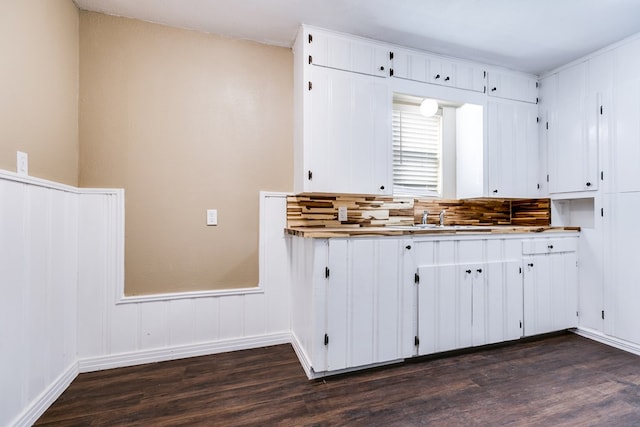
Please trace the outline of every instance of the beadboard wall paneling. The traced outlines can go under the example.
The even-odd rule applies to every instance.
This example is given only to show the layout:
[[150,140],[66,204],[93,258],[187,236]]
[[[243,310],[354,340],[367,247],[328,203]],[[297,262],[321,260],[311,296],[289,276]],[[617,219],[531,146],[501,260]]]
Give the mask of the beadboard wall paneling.
[[77,374],[77,323],[78,213],[78,194],[63,188],[48,188],[36,180],[21,179],[15,174],[1,172],[0,180],[0,282],[3,295],[0,299],[0,398],[0,425],[31,425],[60,394]]
[[121,248],[124,236],[122,200],[124,195],[118,192],[109,195],[87,194],[80,199],[80,243],[78,352],[79,368],[82,372],[260,346],[290,342],[288,252],[283,230],[286,226],[286,195],[278,193],[261,193],[260,232],[260,286],[258,292],[214,295],[195,293],[153,300],[122,298],[122,283],[121,256],[115,256]]

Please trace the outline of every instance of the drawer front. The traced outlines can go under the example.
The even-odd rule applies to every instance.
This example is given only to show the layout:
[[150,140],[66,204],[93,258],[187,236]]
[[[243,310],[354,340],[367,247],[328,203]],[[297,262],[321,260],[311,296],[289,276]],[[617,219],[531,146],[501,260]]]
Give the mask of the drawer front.
[[532,239],[523,241],[523,255],[538,254],[556,253],[565,252],[573,252],[577,251],[577,239],[573,238],[552,238],[548,239]]

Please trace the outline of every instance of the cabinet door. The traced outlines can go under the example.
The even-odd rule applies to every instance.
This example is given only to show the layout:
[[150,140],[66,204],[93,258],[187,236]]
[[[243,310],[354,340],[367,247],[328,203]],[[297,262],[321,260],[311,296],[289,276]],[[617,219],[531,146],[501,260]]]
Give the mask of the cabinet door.
[[[473,278],[477,273],[471,267],[463,268],[459,265],[446,265],[444,266],[427,266],[419,267],[418,271],[420,282],[418,289],[418,331],[419,343],[418,354],[422,355],[472,346],[471,333],[472,288]],[[481,268],[479,263],[477,268]]]
[[605,239],[604,253],[605,259],[604,327],[607,334],[633,343],[640,343],[640,327],[638,327],[638,314],[640,310],[640,287],[638,283],[638,243],[640,239],[640,228],[637,224],[640,207],[640,192],[629,192],[616,194],[609,196],[604,218],[606,222],[604,235]]
[[411,331],[406,331],[407,317],[411,318],[410,284],[403,283],[402,241],[396,239],[329,239],[329,263],[326,306],[327,362],[326,370],[330,371],[400,359],[407,356],[403,350],[407,348],[406,343],[411,338]]
[[522,280],[520,270],[521,265],[520,261],[508,261],[506,262],[491,262],[484,265],[482,273],[474,283],[473,288],[473,345],[482,345],[518,339],[522,336],[523,311],[522,307],[523,295]]
[[488,172],[489,196],[504,197],[536,197],[538,193],[538,166],[539,150],[537,130],[537,106],[533,104],[496,100],[489,100],[487,113],[488,133],[487,149],[488,153]]
[[577,309],[578,305],[577,294],[577,260],[575,252],[529,256],[524,258],[524,335],[528,336],[565,329],[577,326]]
[[614,98],[615,119],[614,126],[616,138],[613,142],[613,146],[609,153],[612,158],[611,172],[614,179],[613,187],[616,192],[640,191],[640,77],[630,80],[617,82]]
[[429,60],[430,68],[429,66],[430,75],[430,79],[428,82],[430,83],[447,86],[451,86],[455,87],[455,67],[453,63],[449,61],[435,57],[431,57]]
[[308,45],[307,53],[311,56],[307,60],[310,64],[381,77],[388,77],[388,68],[389,62],[387,49],[374,43],[339,35],[325,33],[321,31],[310,31],[306,41]]
[[485,78],[486,74],[485,70],[481,67],[462,63],[455,63],[455,79],[454,84],[456,88],[481,92],[485,92],[486,88]]
[[598,145],[597,132],[590,131],[589,127],[600,110],[600,105],[597,93],[588,93],[586,87],[586,75],[587,63],[582,63],[558,73],[558,91],[556,100],[555,113],[548,124],[549,188],[550,193],[573,192],[591,190],[597,190],[599,178],[598,165]]
[[372,194],[388,194],[391,190],[390,163],[392,147],[390,141],[391,100],[386,84],[378,79],[314,66],[311,75],[311,89],[307,91],[309,111],[305,116],[308,122],[308,128],[305,132],[305,144],[309,146],[305,153],[305,191],[314,192],[334,192]]
[[426,55],[407,50],[397,49],[393,49],[392,70],[391,75],[396,78],[421,82],[430,82],[430,65],[428,57]]
[[536,104],[538,99],[537,81],[534,77],[529,77],[513,73],[497,72],[489,71],[487,81],[488,88],[487,92],[488,96],[527,102]]

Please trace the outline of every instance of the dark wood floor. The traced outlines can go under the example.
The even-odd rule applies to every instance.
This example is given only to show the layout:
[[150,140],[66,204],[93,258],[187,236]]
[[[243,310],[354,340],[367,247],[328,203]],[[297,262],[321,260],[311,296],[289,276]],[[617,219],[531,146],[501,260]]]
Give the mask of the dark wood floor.
[[85,374],[81,374],[41,418],[36,425],[75,426],[141,426],[237,426],[276,425],[293,426],[312,425],[415,426],[492,426],[496,425],[535,426],[640,426],[640,358],[568,333],[538,340],[445,357],[428,359],[316,381],[307,380],[290,345],[284,345]]

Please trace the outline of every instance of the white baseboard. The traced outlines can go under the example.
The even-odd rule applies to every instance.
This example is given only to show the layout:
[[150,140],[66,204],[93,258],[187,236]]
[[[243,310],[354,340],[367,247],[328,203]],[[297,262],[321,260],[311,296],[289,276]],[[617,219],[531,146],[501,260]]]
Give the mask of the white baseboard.
[[33,425],[42,415],[60,396],[77,376],[79,372],[77,363],[73,363],[60,375],[54,381],[50,386],[46,389],[35,399],[31,403],[14,421],[11,425],[15,427],[28,427]]
[[298,339],[293,331],[291,334],[291,343],[295,353],[305,373],[309,379],[313,379],[316,377],[314,372],[311,366],[310,361]]
[[593,340],[602,343],[640,356],[640,345],[627,341],[607,335],[599,331],[587,328],[578,328],[573,331],[579,335]]
[[139,351],[94,357],[83,358],[78,361],[78,368],[81,373],[164,361],[221,353],[226,352],[256,348],[274,345],[291,343],[291,334],[287,332],[251,337],[218,341],[165,348]]

